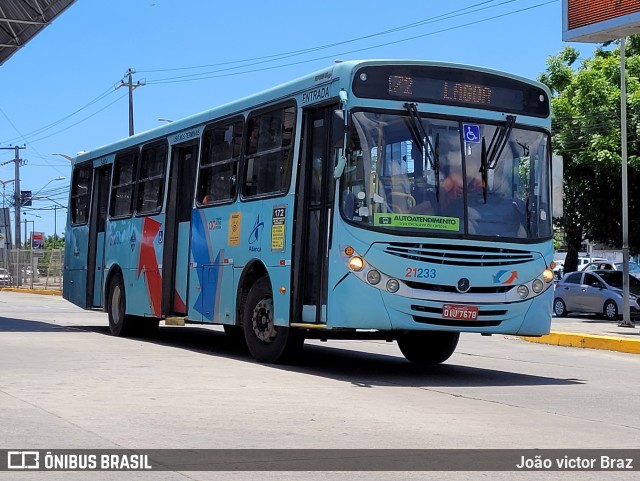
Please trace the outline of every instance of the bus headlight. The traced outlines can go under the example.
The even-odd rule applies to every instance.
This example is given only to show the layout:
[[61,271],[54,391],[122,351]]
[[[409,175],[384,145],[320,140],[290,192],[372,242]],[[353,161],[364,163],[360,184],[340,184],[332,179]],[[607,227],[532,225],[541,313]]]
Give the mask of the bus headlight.
[[355,272],[358,272],[362,270],[365,266],[365,262],[363,258],[359,256],[353,256],[349,261],[349,268]]
[[372,285],[377,285],[381,280],[381,276],[380,272],[374,269],[371,269],[367,274],[367,281]]
[[549,269],[545,269],[542,274],[544,281],[548,283],[552,281],[554,277],[554,275],[553,271]]
[[519,285],[517,289],[517,292],[520,297],[520,298],[524,299],[528,296],[529,292],[529,290],[527,286],[525,285]]
[[386,284],[386,288],[388,292],[393,293],[397,292],[399,289],[400,285],[398,280],[394,279],[389,279]]
[[535,279],[532,283],[532,288],[534,292],[534,293],[538,294],[539,293],[543,290],[544,286],[543,282],[539,279]]

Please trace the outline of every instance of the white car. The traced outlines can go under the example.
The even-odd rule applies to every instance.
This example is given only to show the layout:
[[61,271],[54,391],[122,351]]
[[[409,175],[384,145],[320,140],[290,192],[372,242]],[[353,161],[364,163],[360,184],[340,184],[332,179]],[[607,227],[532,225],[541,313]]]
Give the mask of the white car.
[[[597,262],[592,262],[586,265],[582,270],[586,271],[599,270],[606,270],[623,271],[623,262],[599,261]],[[629,265],[629,274],[634,277],[640,279],[640,265],[630,260]]]
[[555,279],[559,280],[563,277],[564,271],[564,260],[554,260],[555,266],[553,269],[554,277]]
[[10,274],[8,270],[3,268],[0,268],[0,285],[9,286],[11,285],[11,278]]
[[578,261],[577,271],[581,271],[589,264],[595,262],[608,262],[608,260],[604,258],[598,257],[585,257],[579,256]]

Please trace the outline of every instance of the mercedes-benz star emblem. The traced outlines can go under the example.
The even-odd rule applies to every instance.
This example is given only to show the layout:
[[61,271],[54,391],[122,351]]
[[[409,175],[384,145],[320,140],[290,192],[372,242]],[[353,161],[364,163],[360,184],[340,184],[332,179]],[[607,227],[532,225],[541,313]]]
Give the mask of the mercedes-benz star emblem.
[[470,289],[470,284],[469,279],[465,278],[460,278],[457,284],[457,290],[462,293],[466,292]]

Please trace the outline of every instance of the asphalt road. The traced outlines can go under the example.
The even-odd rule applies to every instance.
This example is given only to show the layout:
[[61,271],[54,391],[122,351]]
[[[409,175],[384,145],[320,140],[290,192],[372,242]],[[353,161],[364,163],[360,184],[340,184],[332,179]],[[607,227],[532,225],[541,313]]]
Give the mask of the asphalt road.
[[[161,327],[157,337],[136,339],[110,337],[105,314],[80,310],[58,297],[0,291],[0,449],[112,449],[233,448],[278,449],[291,448],[522,449],[640,448],[640,416],[639,412],[640,355],[535,344],[514,337],[463,335],[457,351],[445,365],[427,369],[415,368],[404,359],[394,343],[357,341],[308,342],[300,362],[294,366],[261,365],[232,347],[218,327]],[[90,473],[38,472],[18,476],[13,472],[0,473],[0,480],[134,479],[191,480],[226,479],[552,479],[604,479],[601,472],[529,473],[373,473],[261,472],[200,472],[119,473],[115,472]],[[636,479],[637,473],[608,472],[605,479]]]

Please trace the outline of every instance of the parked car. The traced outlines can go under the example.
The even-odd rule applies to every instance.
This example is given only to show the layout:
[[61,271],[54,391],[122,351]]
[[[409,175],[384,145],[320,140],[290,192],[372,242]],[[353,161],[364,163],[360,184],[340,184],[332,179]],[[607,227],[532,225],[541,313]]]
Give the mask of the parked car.
[[[22,269],[23,276],[31,276],[33,271],[33,270],[31,266],[27,266],[23,268]],[[39,269],[36,269],[36,276],[40,276],[40,272]]]
[[[571,312],[602,314],[608,320],[618,320],[623,310],[623,273],[619,271],[605,270],[597,270],[595,271],[580,271],[566,274],[556,287],[553,308],[554,314],[559,317],[564,317]],[[633,276],[629,276],[630,293],[629,297],[631,317],[640,317],[640,306],[638,298],[640,294],[640,281]]]
[[589,263],[600,262],[608,262],[608,260],[604,258],[598,257],[587,257],[579,256],[578,259],[577,271],[580,271],[584,269]]
[[616,270],[614,262],[608,261],[594,261],[596,262],[591,262],[585,265],[581,270],[585,271],[604,270]]
[[[629,273],[630,275],[635,277],[640,280],[640,266],[638,263],[630,261],[629,264]],[[620,261],[620,263],[615,263],[614,266],[615,270],[623,271],[623,265]]]
[[0,268],[0,285],[7,286],[11,285],[11,276],[8,270],[3,268]]
[[[608,270],[623,271],[623,262],[600,261],[602,262],[592,262],[586,265],[583,270],[587,271],[600,270]],[[629,264],[629,274],[639,279],[640,279],[640,265],[634,262],[630,261]]]
[[559,280],[563,277],[564,273],[564,261],[562,260],[554,260],[555,266],[553,269],[554,277],[555,280]]

